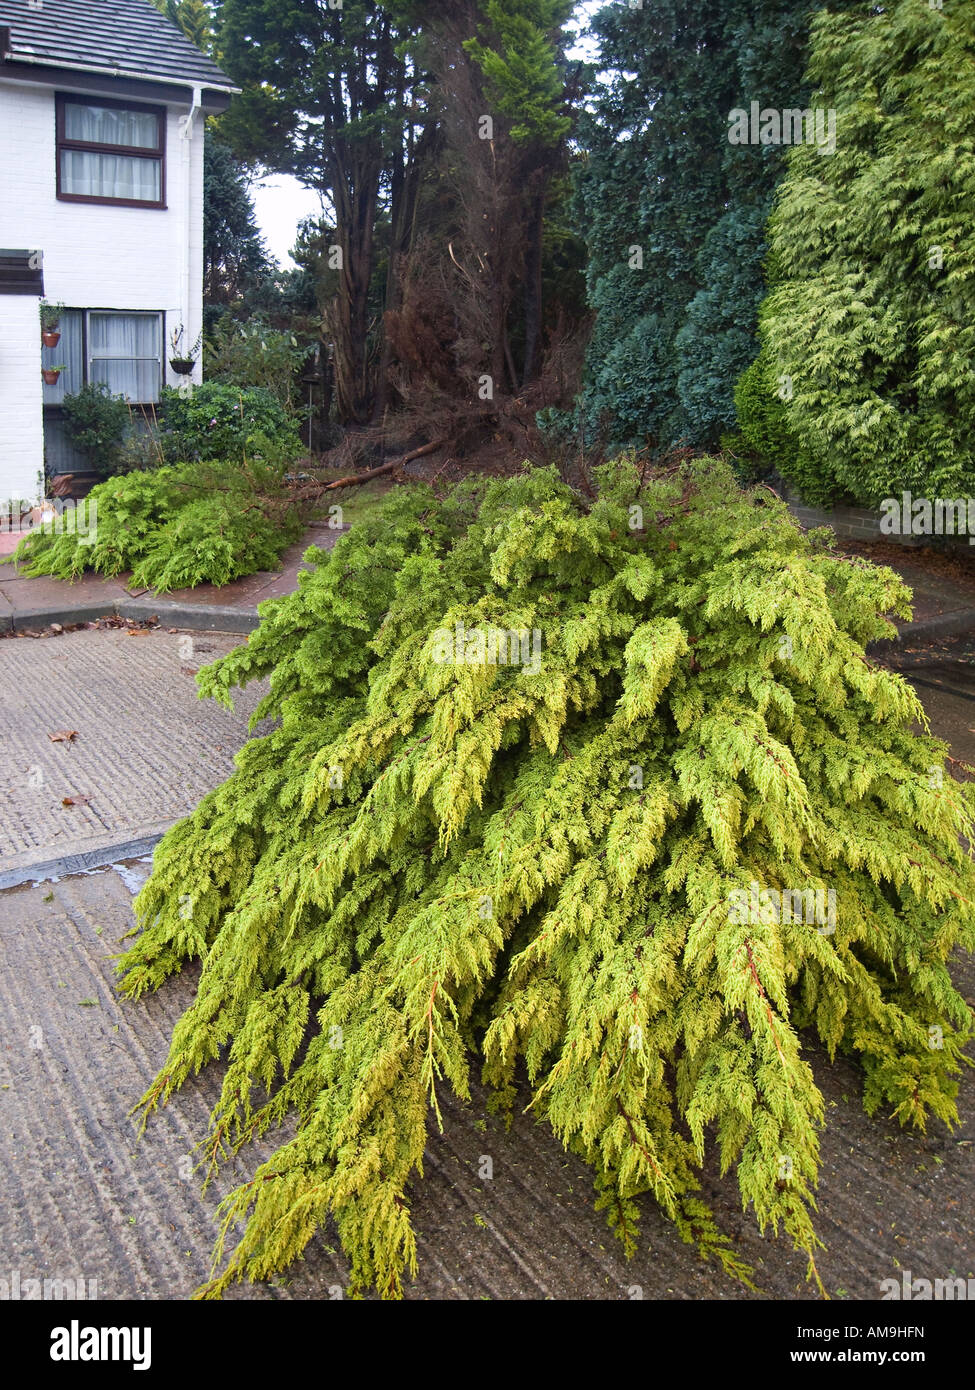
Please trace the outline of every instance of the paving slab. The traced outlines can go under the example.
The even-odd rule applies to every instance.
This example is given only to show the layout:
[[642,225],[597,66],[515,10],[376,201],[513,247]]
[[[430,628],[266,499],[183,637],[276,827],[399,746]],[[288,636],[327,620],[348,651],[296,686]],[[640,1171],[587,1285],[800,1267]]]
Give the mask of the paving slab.
[[[55,858],[81,854],[157,833],[190,811],[206,791],[220,784],[233,769],[233,756],[246,740],[248,719],[266,686],[256,683],[237,695],[234,713],[196,695],[195,670],[231,650],[238,640],[222,633],[201,638],[152,628],[68,632],[45,640],[8,639],[0,643],[0,873],[9,875]],[[76,731],[71,740],[51,741],[50,734]]]
[[169,625],[203,631],[250,632],[259,624],[257,605],[265,599],[281,597],[298,589],[298,573],[310,568],[303,559],[310,545],[329,551],[348,527],[331,527],[326,521],[310,525],[301,539],[284,551],[279,568],[248,575],[223,586],[205,584],[157,596],[150,590],[130,586],[128,574],[107,578],[88,573],[70,582],[43,576],[30,578],[12,564],[0,566],[0,631],[39,629],[55,622],[67,625],[113,614],[143,618],[157,613]]
[[85,575],[70,583],[45,576],[28,578],[10,564],[0,566],[0,598],[5,603],[11,619],[10,625],[19,630],[39,629],[55,622],[64,624],[87,621],[115,613],[117,604],[127,596],[124,585],[117,580]]
[[87,574],[70,581],[66,581],[47,576],[27,577],[20,568],[8,563],[0,567],[0,589],[17,607],[30,605],[41,607],[60,602],[92,603],[102,601],[109,597],[114,601],[128,592],[120,579]]

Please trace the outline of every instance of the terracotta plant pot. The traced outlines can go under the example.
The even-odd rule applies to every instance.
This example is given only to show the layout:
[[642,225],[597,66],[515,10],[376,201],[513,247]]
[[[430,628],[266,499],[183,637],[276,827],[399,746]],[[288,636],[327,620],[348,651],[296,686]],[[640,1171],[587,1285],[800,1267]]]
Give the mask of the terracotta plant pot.
[[56,385],[61,372],[54,370],[42,369],[42,376],[46,384],[51,385]]
[[100,475],[94,472],[76,472],[56,475],[51,479],[49,486],[52,498],[62,498],[81,499],[87,496],[91,490],[100,480]]
[[175,358],[170,359],[170,365],[174,372],[180,375],[187,376],[191,374],[195,365],[195,359]]
[[56,347],[60,341],[61,335],[60,331],[51,329],[53,330],[46,330],[42,332],[42,342],[45,347],[52,348]]

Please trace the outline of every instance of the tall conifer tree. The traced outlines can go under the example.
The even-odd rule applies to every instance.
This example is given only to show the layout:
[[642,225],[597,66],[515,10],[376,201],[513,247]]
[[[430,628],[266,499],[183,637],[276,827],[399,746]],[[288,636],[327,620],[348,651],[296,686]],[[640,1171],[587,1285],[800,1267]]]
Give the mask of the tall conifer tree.
[[809,0],[705,0],[690,6],[679,0],[644,0],[639,9],[611,3],[595,17],[602,66],[610,75],[581,134],[589,158],[579,186],[579,219],[591,244],[590,298],[597,317],[588,359],[588,385],[579,408],[591,429],[605,420],[611,442],[715,444],[735,419],[734,383],[755,355],[756,313],[763,291],[764,227],[782,165],[781,145],[729,142],[729,113],[736,109],[804,107],[807,89],[803,81],[810,9]]
[[157,8],[182,30],[184,34],[204,52],[210,52],[213,39],[213,17],[209,6],[202,0],[152,0]]

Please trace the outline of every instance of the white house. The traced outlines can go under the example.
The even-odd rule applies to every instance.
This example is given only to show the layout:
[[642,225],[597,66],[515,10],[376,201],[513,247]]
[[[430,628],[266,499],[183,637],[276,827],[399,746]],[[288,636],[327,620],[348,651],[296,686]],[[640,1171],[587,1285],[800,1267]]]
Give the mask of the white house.
[[[60,402],[86,382],[103,382],[137,407],[158,401],[161,386],[181,381],[169,365],[171,335],[183,327],[182,348],[194,346],[202,327],[203,181],[203,128],[205,116],[225,109],[234,90],[226,76],[147,0],[0,0],[0,500],[35,498],[46,453],[49,474],[69,469],[73,459],[63,435]],[[64,306],[57,347],[42,346],[38,304],[41,297]],[[42,368],[64,367],[55,385],[44,384]]]

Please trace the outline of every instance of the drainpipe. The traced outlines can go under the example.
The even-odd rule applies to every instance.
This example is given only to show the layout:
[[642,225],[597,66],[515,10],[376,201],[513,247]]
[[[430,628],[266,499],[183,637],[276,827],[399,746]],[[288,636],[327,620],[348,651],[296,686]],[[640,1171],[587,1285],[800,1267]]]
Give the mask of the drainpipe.
[[183,249],[180,303],[181,321],[187,334],[183,349],[188,352],[196,338],[192,331],[190,298],[192,278],[192,260],[191,237],[193,222],[192,198],[193,190],[193,166],[192,149],[195,121],[202,105],[202,87],[194,86],[192,93],[192,102],[188,113],[180,118],[179,124],[182,147],[182,159],[184,183]]

